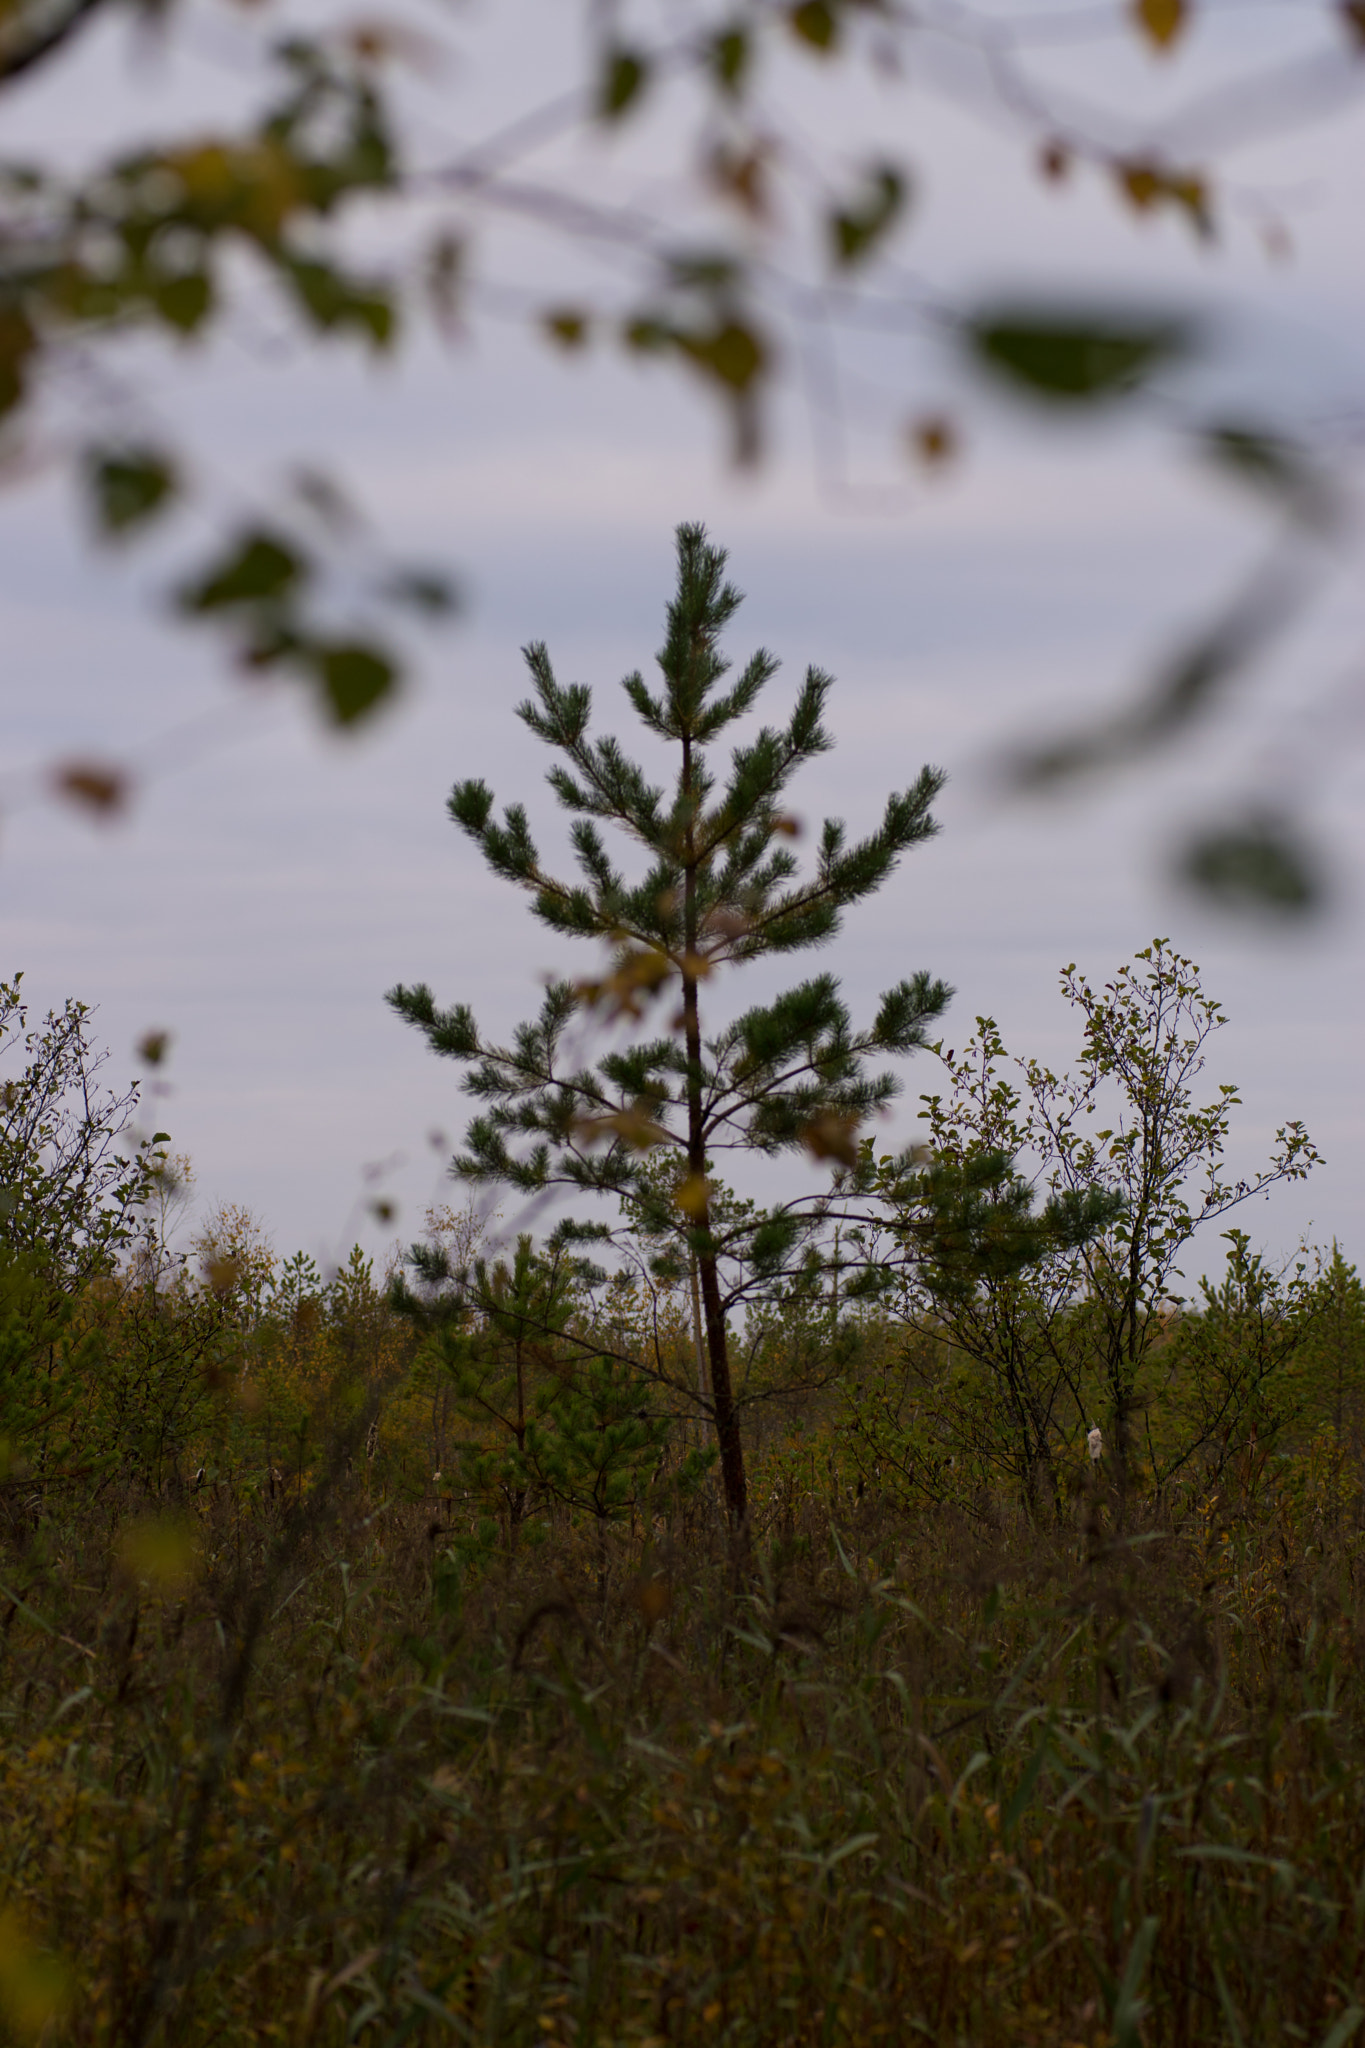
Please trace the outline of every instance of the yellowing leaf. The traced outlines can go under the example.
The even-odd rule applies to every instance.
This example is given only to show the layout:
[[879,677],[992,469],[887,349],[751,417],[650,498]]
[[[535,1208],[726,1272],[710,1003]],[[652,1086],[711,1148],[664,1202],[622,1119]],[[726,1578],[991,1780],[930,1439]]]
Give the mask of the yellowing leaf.
[[69,2002],[72,1988],[70,1968],[60,1956],[30,1940],[14,1912],[7,1910],[0,1914],[0,2010],[17,2038],[36,2041],[53,2022]]
[[208,1258],[203,1264],[203,1274],[213,1292],[221,1297],[231,1292],[243,1275],[243,1265],[240,1259],[230,1255]]
[[123,1530],[117,1547],[121,1560],[137,1577],[151,1582],[155,1590],[169,1595],[179,1591],[193,1574],[198,1546],[197,1526],[191,1517],[167,1515],[134,1522]]
[[674,1199],[678,1208],[692,1221],[699,1221],[706,1212],[709,1196],[709,1187],[705,1176],[700,1174],[689,1174],[681,1183],[675,1193]]
[[1147,211],[1161,204],[1173,205],[1185,212],[1202,238],[1209,239],[1214,231],[1207,184],[1201,173],[1190,171],[1172,171],[1145,159],[1116,163],[1115,173],[1123,193],[1137,211]]
[[1171,47],[1187,25],[1188,17],[1187,0],[1134,0],[1133,15],[1139,31],[1157,50],[1164,51]]
[[233,225],[261,242],[275,242],[289,214],[301,205],[305,197],[301,167],[282,144],[269,140],[233,147],[211,142],[163,158],[164,167],[179,178],[187,212],[196,222],[209,227]]

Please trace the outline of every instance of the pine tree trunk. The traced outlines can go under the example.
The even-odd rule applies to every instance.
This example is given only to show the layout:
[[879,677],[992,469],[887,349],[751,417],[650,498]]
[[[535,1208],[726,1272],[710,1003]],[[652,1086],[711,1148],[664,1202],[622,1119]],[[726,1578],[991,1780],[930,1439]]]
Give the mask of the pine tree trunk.
[[[747,1484],[738,1411],[734,1399],[729,1367],[727,1335],[714,1254],[701,1254],[698,1260],[708,1345],[713,1408],[727,1510],[733,1524],[742,1526],[747,1514]],[[709,1231],[709,1206],[701,1221],[701,1228]]]
[[[742,1528],[747,1516],[747,1485],[739,1420],[730,1374],[725,1319],[711,1229],[709,1197],[701,1203],[693,1219],[706,1247],[696,1252],[706,1330],[711,1395],[727,1512],[733,1527]],[[702,1101],[702,1065],[698,986],[695,974],[685,965],[682,976],[684,1032],[687,1063],[688,1156],[689,1178],[705,1187],[706,1151]],[[686,831],[684,883],[684,926],[686,958],[696,959],[699,941],[693,823],[690,819]],[[692,784],[690,739],[684,739],[683,787],[690,792]]]

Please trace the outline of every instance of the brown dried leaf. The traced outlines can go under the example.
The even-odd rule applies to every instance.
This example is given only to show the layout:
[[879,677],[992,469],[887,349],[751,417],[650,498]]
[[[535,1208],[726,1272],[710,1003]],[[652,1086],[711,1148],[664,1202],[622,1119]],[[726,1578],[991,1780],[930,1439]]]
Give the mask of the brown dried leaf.
[[814,1118],[801,1133],[803,1143],[812,1157],[818,1161],[831,1159],[848,1168],[856,1166],[858,1150],[858,1121],[854,1118],[841,1116],[831,1110]]
[[238,1257],[230,1256],[212,1257],[204,1262],[203,1273],[212,1291],[220,1297],[229,1293],[242,1277],[244,1264]]
[[612,974],[599,981],[584,980],[574,984],[574,992],[579,1002],[587,1008],[603,1008],[609,1023],[624,1017],[638,1022],[644,1014],[644,1000],[656,994],[674,972],[674,965],[668,955],[656,948],[633,948],[625,953]]
[[707,160],[706,169],[709,182],[724,197],[731,200],[752,219],[765,223],[771,215],[767,168],[772,146],[764,141],[745,149],[735,149],[723,143],[716,145]]
[[34,1940],[11,1907],[0,1910],[0,2009],[8,2022],[7,2038],[35,2041],[52,2038],[52,2030],[74,1998],[73,1973],[64,1956],[53,1952],[45,1943]]
[[51,781],[55,794],[100,816],[111,817],[126,807],[132,785],[125,771],[111,766],[88,762],[70,762],[53,769]]
[[701,928],[705,934],[731,939],[742,936],[752,928],[752,917],[737,908],[719,907],[708,913]]
[[951,419],[941,413],[923,416],[911,422],[908,431],[912,450],[925,465],[936,468],[950,463],[958,453],[959,443],[957,428]]
[[656,1577],[639,1579],[635,1589],[635,1604],[647,1627],[651,1628],[667,1615],[671,1607],[671,1589],[665,1580]]
[[633,1149],[644,1150],[669,1140],[669,1133],[651,1117],[643,1105],[637,1104],[628,1109],[598,1116],[577,1118],[574,1124],[575,1135],[583,1142],[590,1145],[601,1139],[619,1139]]
[[1114,165],[1119,185],[1132,206],[1139,211],[1147,211],[1161,204],[1175,205],[1187,214],[1201,237],[1208,238],[1214,233],[1207,183],[1198,172],[1166,170],[1158,164],[1143,160],[1132,160]]

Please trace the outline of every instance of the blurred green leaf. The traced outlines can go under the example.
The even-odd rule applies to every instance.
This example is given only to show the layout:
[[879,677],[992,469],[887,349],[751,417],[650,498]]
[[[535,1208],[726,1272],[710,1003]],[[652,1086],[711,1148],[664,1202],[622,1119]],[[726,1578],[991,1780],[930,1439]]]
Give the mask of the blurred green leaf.
[[1239,480],[1276,498],[1295,515],[1311,523],[1330,522],[1336,510],[1334,495],[1326,478],[1313,466],[1304,450],[1292,441],[1252,424],[1226,423],[1205,427],[1200,436],[1201,450],[1218,466]]
[[408,569],[396,573],[384,585],[383,594],[392,602],[409,608],[430,617],[448,616],[458,609],[459,595],[454,580],[438,571]]
[[718,324],[714,329],[697,332],[678,332],[674,337],[677,348],[707,375],[736,392],[745,392],[766,366],[767,354],[764,344],[752,328],[733,318]]
[[176,493],[177,477],[171,460],[153,449],[128,448],[119,450],[94,449],[87,451],[85,477],[96,519],[101,530],[110,535],[124,533],[154,517]]
[[308,577],[309,567],[302,555],[275,535],[260,529],[248,532],[230,548],[220,562],[201,579],[184,587],[179,598],[184,610],[200,613],[282,599]]
[[28,317],[20,308],[13,306],[0,306],[0,417],[13,408],[24,394],[28,360],[37,345],[37,338]]
[[578,349],[586,345],[590,330],[589,316],[582,308],[568,306],[551,308],[542,317],[544,329],[549,338],[566,350]]
[[1176,320],[1121,320],[1101,315],[1078,318],[1060,314],[1022,309],[997,313],[965,324],[967,342],[981,366],[997,377],[1037,398],[1060,403],[1085,403],[1124,396],[1138,387],[1151,371],[1186,354],[1194,342],[1190,324]]
[[601,76],[598,103],[599,117],[610,122],[621,118],[639,97],[648,83],[649,63],[645,54],[617,44],[606,51]]
[[353,327],[369,338],[376,347],[383,347],[392,339],[395,328],[394,308],[388,297],[373,288],[359,286],[337,268],[320,262],[295,260],[284,266],[299,299],[316,325],[325,330]]
[[670,284],[679,289],[717,294],[738,287],[744,275],[744,264],[726,250],[702,250],[675,254],[669,257],[667,267]]
[[357,512],[341,487],[326,473],[310,465],[301,465],[292,472],[291,483],[300,500],[333,533],[342,534],[357,525]]
[[1266,912],[1289,917],[1304,917],[1322,910],[1327,892],[1318,863],[1287,820],[1255,817],[1199,834],[1189,843],[1178,868],[1185,882],[1223,909]]
[[627,322],[622,330],[625,343],[632,350],[641,353],[659,353],[669,346],[673,336],[667,323],[657,318],[641,317]]
[[837,43],[839,24],[836,8],[829,0],[802,0],[802,4],[795,5],[790,9],[788,17],[792,30],[799,39],[822,53],[830,53]]
[[387,655],[364,643],[339,643],[316,650],[315,664],[330,715],[338,725],[350,725],[374,710],[394,689],[397,679],[397,667]]
[[1223,685],[1261,656],[1298,613],[1312,585],[1296,552],[1290,551],[1261,566],[1215,620],[1171,655],[1139,698],[1089,728],[1044,744],[1025,746],[1017,755],[1010,777],[1018,787],[1038,789],[1139,755],[1167,741],[1208,711]]
[[206,272],[190,272],[170,278],[157,285],[153,294],[153,302],[164,321],[180,332],[191,333],[201,325],[211,309],[213,296],[211,280]]
[[466,251],[463,238],[444,228],[435,238],[427,254],[427,291],[435,318],[440,326],[450,329],[458,318],[460,288],[463,278]]
[[888,163],[873,168],[868,175],[865,193],[855,206],[832,211],[827,222],[833,260],[841,267],[850,267],[868,256],[894,225],[904,209],[907,196],[906,182],[900,170]]
[[712,70],[717,83],[728,93],[738,95],[742,90],[751,55],[751,45],[748,32],[744,26],[736,24],[719,31],[711,46]]

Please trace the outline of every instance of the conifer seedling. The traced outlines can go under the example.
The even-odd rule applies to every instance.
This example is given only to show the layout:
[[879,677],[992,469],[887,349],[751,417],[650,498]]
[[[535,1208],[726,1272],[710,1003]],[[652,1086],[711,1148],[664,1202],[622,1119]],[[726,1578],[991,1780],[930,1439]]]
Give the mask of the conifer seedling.
[[[455,784],[448,814],[478,846],[492,871],[528,893],[536,917],[558,935],[607,946],[610,966],[598,980],[554,980],[537,1015],[502,1046],[484,1039],[468,1004],[439,1008],[428,984],[397,985],[386,999],[439,1053],[466,1066],[465,1087],[481,1107],[451,1168],[457,1178],[534,1197],[565,1191],[628,1203],[636,1227],[698,1263],[708,1367],[705,1400],[715,1429],[728,1514],[742,1524],[748,1507],[740,1412],[726,1325],[735,1306],[784,1286],[816,1252],[831,1200],[830,1187],[713,1214],[709,1175],[721,1153],[795,1154],[833,1167],[835,1188],[855,1166],[860,1131],[900,1092],[898,1076],[876,1063],[921,1048],[952,991],[922,970],[889,988],[869,1025],[855,1029],[835,975],[823,971],[736,1015],[724,1012],[725,971],[828,944],[847,909],[878,890],[907,851],[935,834],[931,806],[945,778],[925,766],[906,790],[890,795],[876,830],[850,843],[842,821],[825,819],[808,873],[801,874],[786,795],[796,771],[831,748],[824,715],[832,677],[808,667],[786,722],[738,734],[779,666],[765,649],[755,653],[732,683],[720,642],[742,599],[725,577],[726,556],[697,524],[676,533],[677,577],[653,692],[638,671],[624,678],[624,695],[642,727],[672,755],[669,781],[657,784],[612,735],[590,738],[591,690],[558,682],[543,643],[524,649],[533,691],[516,714],[557,756],[547,778],[571,822],[578,878],[560,881],[544,869],[522,804],[495,818],[493,791],[479,778]],[[591,1060],[582,1049],[594,1027],[642,1022]],[[670,1146],[683,1168],[675,1178],[645,1171],[653,1147]],[[639,857],[629,875],[608,849],[603,826],[622,835]],[[582,1224],[580,1236],[610,1237],[610,1224]]]

